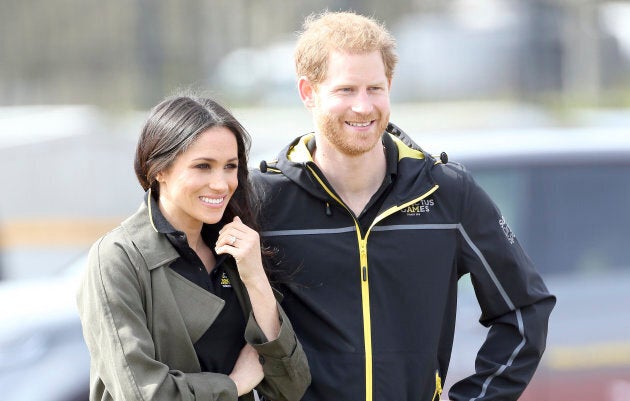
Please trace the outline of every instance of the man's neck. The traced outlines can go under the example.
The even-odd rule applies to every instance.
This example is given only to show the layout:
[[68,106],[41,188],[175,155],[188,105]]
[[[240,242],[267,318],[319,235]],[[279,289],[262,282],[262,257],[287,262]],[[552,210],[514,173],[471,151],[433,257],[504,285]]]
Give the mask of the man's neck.
[[377,192],[383,181],[386,171],[386,159],[382,145],[378,144],[369,152],[356,156],[350,156],[342,153],[332,148],[321,147],[319,142],[313,154],[314,163],[320,168],[335,191],[356,216],[359,216],[373,195]]

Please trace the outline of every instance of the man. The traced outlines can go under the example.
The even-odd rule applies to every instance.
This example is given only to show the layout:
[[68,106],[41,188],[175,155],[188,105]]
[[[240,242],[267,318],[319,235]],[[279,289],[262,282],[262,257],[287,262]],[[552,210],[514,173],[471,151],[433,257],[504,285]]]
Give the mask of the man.
[[447,372],[453,340],[458,279],[469,272],[482,310],[481,322],[491,330],[478,355],[475,374],[454,385],[448,395],[450,400],[516,400],[532,377],[545,347],[548,318],[555,301],[516,239],[503,231],[501,212],[461,166],[431,157],[408,139],[400,129],[389,123],[390,109],[389,94],[396,60],[394,38],[376,21],[353,13],[325,13],[308,19],[298,41],[295,56],[300,98],[313,115],[316,133],[298,137],[279,154],[277,162],[263,163],[253,178],[262,197],[263,235],[267,245],[277,250],[277,270],[285,274],[277,280],[283,284],[284,305],[307,354],[313,379],[304,401],[363,401],[439,400]]

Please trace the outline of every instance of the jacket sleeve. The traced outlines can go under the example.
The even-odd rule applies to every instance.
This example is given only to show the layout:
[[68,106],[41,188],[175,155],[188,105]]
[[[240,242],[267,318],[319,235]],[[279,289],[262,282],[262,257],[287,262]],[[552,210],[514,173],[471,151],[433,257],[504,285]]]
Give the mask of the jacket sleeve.
[[279,304],[277,304],[281,321],[280,332],[278,338],[269,342],[258,325],[252,313],[250,315],[245,334],[246,341],[254,347],[259,354],[265,377],[256,389],[267,399],[278,401],[299,401],[310,384],[311,378],[306,355],[297,339],[289,320]]
[[546,345],[548,319],[555,303],[555,297],[549,293],[541,277],[524,251],[499,210],[486,193],[465,172],[464,177],[464,191],[461,220],[461,251],[458,261],[459,275],[470,273],[471,278],[482,313],[480,323],[489,328],[488,335],[477,356],[475,366],[475,374],[453,385],[449,393],[450,399],[455,401],[470,400],[517,400],[531,379],[540,361]]
[[[114,240],[100,240],[90,250],[87,269],[77,295],[78,307],[86,343],[91,355],[92,382],[91,395],[101,399],[104,393],[109,393],[115,400],[141,401],[154,400],[175,401],[194,400],[233,401],[238,398],[235,383],[226,375],[214,373],[185,373],[171,368],[158,360],[152,336],[147,324],[145,294],[149,290],[140,283],[149,282],[149,278],[138,279],[142,272],[135,269],[129,256]],[[98,378],[103,384],[94,381]]]

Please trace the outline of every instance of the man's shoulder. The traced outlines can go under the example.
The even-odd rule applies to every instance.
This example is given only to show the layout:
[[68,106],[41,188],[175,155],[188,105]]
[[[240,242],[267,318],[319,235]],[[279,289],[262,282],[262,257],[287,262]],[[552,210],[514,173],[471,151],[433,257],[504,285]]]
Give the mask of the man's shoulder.
[[249,172],[250,181],[256,186],[265,185],[271,185],[276,184],[281,181],[285,178],[281,170],[277,166],[277,161],[262,161],[258,168],[251,168]]
[[[439,192],[451,196],[456,196],[461,195],[470,182],[470,174],[464,165],[457,162],[448,160],[444,155],[441,160],[439,156],[432,156],[424,160],[413,161],[407,164],[416,164],[418,169],[418,177],[425,177],[431,183],[439,186]],[[413,171],[408,171],[407,174],[413,174]],[[408,168],[413,169],[414,167],[407,165]],[[421,166],[424,161],[425,165]]]
[[272,194],[285,193],[287,191],[281,189],[287,186],[293,186],[292,182],[283,174],[281,170],[277,169],[275,163],[264,166],[267,168],[259,168],[251,169],[249,173],[249,180],[254,193],[258,201],[264,203],[271,201],[272,198],[276,198]]

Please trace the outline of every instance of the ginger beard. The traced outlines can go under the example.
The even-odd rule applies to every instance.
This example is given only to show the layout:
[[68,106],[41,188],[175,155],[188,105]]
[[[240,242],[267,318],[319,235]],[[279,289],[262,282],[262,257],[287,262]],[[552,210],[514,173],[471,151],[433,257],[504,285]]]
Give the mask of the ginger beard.
[[[348,119],[343,118],[339,119],[330,113],[319,113],[316,117],[319,133],[340,152],[349,156],[358,156],[372,150],[375,146],[381,142],[381,137],[387,126],[389,119],[389,113],[385,117],[377,111],[368,117],[353,116]],[[367,122],[371,122],[369,129],[362,130],[348,125],[348,122]]]

